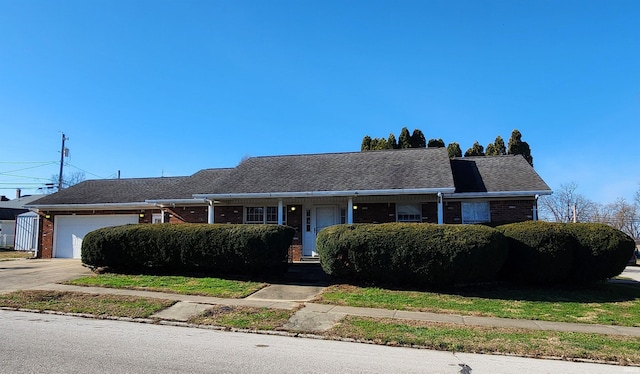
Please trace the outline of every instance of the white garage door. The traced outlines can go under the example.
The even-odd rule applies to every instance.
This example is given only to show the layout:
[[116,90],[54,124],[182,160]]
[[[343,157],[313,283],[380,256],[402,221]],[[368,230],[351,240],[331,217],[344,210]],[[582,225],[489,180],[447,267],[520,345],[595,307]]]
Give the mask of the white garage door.
[[53,256],[59,258],[80,258],[82,240],[87,233],[100,228],[129,224],[138,224],[138,215],[106,215],[102,216],[83,215],[55,216],[54,227],[54,239]]

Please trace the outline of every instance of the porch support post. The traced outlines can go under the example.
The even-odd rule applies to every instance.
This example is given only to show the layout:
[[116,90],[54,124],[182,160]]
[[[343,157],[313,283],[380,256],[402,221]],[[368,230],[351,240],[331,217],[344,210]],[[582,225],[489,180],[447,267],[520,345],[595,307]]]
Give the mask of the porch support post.
[[284,220],[283,217],[283,202],[280,198],[280,200],[278,200],[278,225],[283,225]]
[[214,204],[213,200],[208,200],[208,224],[213,224],[215,220],[215,213]]
[[533,221],[537,221],[538,219],[538,201],[539,195],[535,195],[535,198],[533,206]]
[[349,197],[348,199],[347,218],[347,224],[353,224],[353,198]]
[[161,211],[161,223],[166,223],[166,210],[162,208],[160,209]]
[[443,210],[443,196],[441,192],[438,192],[437,197],[437,204],[438,224],[442,224],[444,223]]

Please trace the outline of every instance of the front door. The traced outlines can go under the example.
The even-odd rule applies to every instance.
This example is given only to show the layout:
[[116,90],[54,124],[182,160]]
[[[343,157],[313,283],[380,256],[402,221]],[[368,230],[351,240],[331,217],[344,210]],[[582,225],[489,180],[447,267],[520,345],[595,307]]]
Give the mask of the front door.
[[306,223],[305,234],[303,242],[303,256],[317,256],[316,247],[316,241],[317,233],[326,227],[334,225],[338,223],[337,206],[331,205],[318,205],[310,208],[306,209]]

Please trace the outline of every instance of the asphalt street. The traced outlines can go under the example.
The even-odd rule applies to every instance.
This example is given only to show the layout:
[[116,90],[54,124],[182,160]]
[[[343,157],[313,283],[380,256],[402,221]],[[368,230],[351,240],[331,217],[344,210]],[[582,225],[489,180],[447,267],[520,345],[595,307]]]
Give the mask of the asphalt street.
[[0,310],[0,373],[81,373],[85,374],[122,373],[301,373],[458,373],[469,374],[488,373],[495,374],[506,373],[531,374],[546,373],[587,374],[640,373],[640,368],[595,364],[489,355],[466,354],[313,339],[230,332],[193,328],[147,324]]

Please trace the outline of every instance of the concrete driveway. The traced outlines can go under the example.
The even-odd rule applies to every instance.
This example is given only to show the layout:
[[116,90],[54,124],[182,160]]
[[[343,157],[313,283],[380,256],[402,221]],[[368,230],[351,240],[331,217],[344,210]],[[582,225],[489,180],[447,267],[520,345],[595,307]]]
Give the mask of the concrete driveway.
[[92,274],[90,270],[82,266],[80,259],[28,259],[26,260],[0,261],[0,293],[6,293],[18,290],[24,290],[41,286],[46,284],[60,282]]
[[627,266],[623,272],[620,276],[621,277],[629,278],[634,280],[640,282],[640,266]]

